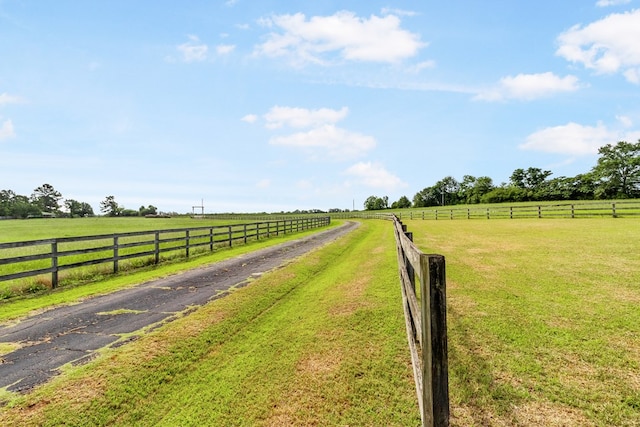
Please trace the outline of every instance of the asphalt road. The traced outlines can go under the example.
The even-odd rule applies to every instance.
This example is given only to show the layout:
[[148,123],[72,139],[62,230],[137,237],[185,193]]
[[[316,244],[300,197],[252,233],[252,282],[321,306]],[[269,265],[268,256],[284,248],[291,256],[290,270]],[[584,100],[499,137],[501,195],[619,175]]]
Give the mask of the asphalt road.
[[172,320],[189,309],[193,309],[223,295],[230,288],[246,284],[250,278],[286,264],[297,257],[334,240],[357,227],[357,223],[349,222],[341,226],[309,236],[169,277],[144,283],[134,287],[85,300],[77,304],[58,307],[22,320],[18,324],[0,325],[0,343],[18,343],[20,348],[0,358],[0,388],[23,393],[57,375],[61,366],[68,363],[77,364],[85,363],[93,358],[98,350],[105,347],[116,347],[136,339],[139,334]]

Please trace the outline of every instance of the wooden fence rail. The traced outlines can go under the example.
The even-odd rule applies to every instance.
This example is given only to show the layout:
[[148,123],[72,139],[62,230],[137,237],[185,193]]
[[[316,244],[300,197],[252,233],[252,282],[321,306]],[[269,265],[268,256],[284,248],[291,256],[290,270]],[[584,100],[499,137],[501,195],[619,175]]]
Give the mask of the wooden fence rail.
[[[89,236],[57,238],[19,242],[0,243],[0,256],[6,250],[22,252],[22,255],[13,255],[0,259],[0,282],[51,273],[51,285],[54,289],[58,284],[58,275],[60,271],[103,263],[112,263],[114,273],[118,272],[120,261],[144,257],[152,257],[155,264],[159,263],[161,253],[176,251],[184,251],[185,256],[189,258],[192,248],[207,247],[210,251],[214,251],[214,246],[223,244],[231,246],[238,241],[245,243],[249,240],[264,238],[330,225],[330,217],[325,216],[228,225],[122,233]],[[16,263],[19,271],[10,273],[1,274],[3,266],[12,265],[16,269]]]
[[[412,235],[395,215],[393,219],[407,335],[411,354],[417,395],[423,426],[438,427],[449,425],[448,360],[447,339],[445,261],[443,255],[428,255],[419,250],[412,241]],[[419,285],[416,290],[416,278]]]
[[398,215],[400,219],[444,220],[463,219],[510,219],[533,218],[574,218],[607,217],[619,218],[640,217],[640,198],[630,200],[606,201],[551,202],[527,203],[511,205],[506,204],[450,206],[427,207],[402,210],[387,210],[354,212],[332,213],[331,217],[340,219],[355,218],[382,218],[392,214]]

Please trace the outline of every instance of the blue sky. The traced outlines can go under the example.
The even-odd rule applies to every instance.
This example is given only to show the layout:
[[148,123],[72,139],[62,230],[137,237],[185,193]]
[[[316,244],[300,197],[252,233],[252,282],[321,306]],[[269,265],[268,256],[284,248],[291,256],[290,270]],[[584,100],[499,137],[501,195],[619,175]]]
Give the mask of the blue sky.
[[640,0],[541,0],[536,2],[463,0],[452,2],[412,1],[130,1],[0,0],[0,187],[26,196],[43,183],[50,183],[66,198],[90,203],[98,214],[100,201],[112,194],[118,203],[131,210],[150,203],[163,211],[189,212],[203,200],[206,212],[277,212],[298,209],[361,208],[367,196],[408,197],[448,175],[460,180],[465,174],[491,177],[496,185],[506,181],[515,168],[537,167],[553,171],[553,178],[587,172],[597,161],[597,147],[622,140],[636,142],[640,137]]

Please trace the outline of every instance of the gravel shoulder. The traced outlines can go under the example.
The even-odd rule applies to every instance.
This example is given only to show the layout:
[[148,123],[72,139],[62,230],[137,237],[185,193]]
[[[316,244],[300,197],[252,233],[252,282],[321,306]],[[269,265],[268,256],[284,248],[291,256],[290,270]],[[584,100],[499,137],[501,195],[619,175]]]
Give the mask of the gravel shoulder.
[[165,278],[146,282],[134,287],[88,299],[74,305],[57,307],[11,325],[0,325],[0,344],[15,346],[17,349],[0,357],[0,387],[15,392],[27,392],[60,372],[60,367],[68,363],[77,364],[85,363],[93,358],[101,348],[121,346],[135,339],[141,334],[180,316],[226,294],[229,289],[247,284],[251,278],[257,277],[265,272],[285,265],[304,254],[331,242],[356,228],[358,223],[348,222],[343,225],[295,240]]

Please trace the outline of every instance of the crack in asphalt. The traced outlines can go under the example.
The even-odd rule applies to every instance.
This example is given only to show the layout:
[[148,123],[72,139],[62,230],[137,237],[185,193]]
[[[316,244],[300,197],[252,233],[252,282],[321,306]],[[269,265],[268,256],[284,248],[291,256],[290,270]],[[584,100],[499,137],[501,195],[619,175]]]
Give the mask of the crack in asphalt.
[[90,298],[76,304],[56,307],[42,313],[5,325],[0,325],[0,343],[18,343],[20,347],[0,357],[0,389],[5,388],[9,391],[25,393],[60,373],[60,368],[67,363],[74,365],[85,363],[94,358],[99,350],[106,347],[116,348],[135,340],[138,336],[129,334],[147,332],[175,319],[180,315],[187,315],[198,307],[227,294],[229,289],[245,285],[265,272],[283,266],[297,257],[332,241],[356,228],[358,223],[348,222],[340,226],[305,237],[206,266],[111,293]]

